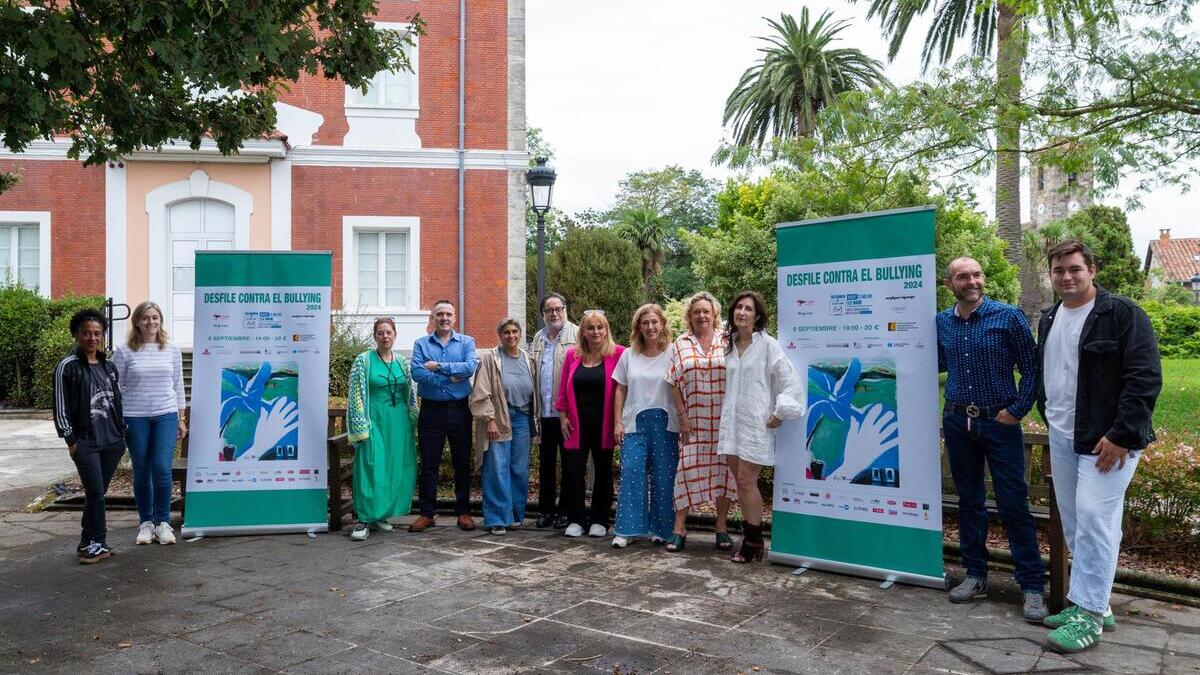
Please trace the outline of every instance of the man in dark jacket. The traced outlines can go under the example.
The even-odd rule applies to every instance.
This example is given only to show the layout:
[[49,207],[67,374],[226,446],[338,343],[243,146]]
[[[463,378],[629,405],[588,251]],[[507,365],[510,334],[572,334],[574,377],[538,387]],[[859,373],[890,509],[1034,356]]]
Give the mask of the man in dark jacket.
[[1098,644],[1103,629],[1116,627],[1109,603],[1119,553],[1124,495],[1136,468],[1140,451],[1153,441],[1152,412],[1161,387],[1161,368],[1155,336],[1147,314],[1132,300],[1106,291],[1093,283],[1097,268],[1092,251],[1078,240],[1066,240],[1048,251],[1051,282],[1061,301],[1043,312],[1039,325],[1039,357],[1042,375],[1037,404],[1049,427],[1052,476],[1066,541],[1073,558],[1068,598],[1074,605],[1045,619],[1045,625],[1054,629],[1047,638],[1053,648],[1067,652],[1078,652]]
[[71,318],[70,327],[76,343],[75,349],[60,361],[54,373],[54,419],[58,435],[62,437],[75,464],[85,492],[81,539],[76,552],[82,564],[92,564],[109,557],[112,553],[106,543],[105,495],[113,475],[126,449],[125,428],[117,370],[105,357],[102,348],[107,321],[103,314],[94,309],[82,309]]

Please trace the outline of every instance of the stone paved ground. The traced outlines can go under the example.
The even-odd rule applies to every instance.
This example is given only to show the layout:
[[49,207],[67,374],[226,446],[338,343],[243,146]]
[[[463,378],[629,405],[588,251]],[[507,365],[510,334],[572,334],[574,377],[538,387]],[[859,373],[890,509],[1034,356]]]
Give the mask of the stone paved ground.
[[127,513],[110,516],[110,539],[121,553],[93,567],[78,565],[73,555],[78,513],[16,514],[0,517],[0,672],[295,672],[502,673],[517,672],[724,673],[817,672],[822,673],[1057,672],[1200,673],[1200,611],[1125,596],[1114,599],[1120,625],[1092,652],[1068,658],[1043,651],[1044,631],[1019,620],[1019,596],[1011,584],[996,584],[989,602],[965,606],[949,605],[942,591],[900,586],[881,591],[875,582],[813,571],[796,578],[787,567],[764,564],[737,567],[711,549],[712,536],[695,533],[683,555],[670,555],[644,542],[618,552],[599,540],[572,540],[550,531],[524,530],[501,538],[442,526],[423,534],[377,533],[364,543],[351,543],[344,534],[211,538],[169,547],[131,545],[136,517]]
[[53,424],[49,419],[30,419],[0,416],[0,513],[17,510],[27,504],[36,496],[44,493],[47,486],[62,476],[74,474],[74,466],[61,439],[57,437]]

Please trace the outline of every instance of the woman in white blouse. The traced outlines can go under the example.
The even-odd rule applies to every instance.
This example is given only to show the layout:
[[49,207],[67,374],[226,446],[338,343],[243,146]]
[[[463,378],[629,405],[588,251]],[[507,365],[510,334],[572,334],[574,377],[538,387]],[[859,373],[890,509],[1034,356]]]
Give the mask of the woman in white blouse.
[[623,352],[612,374],[616,387],[614,398],[614,439],[621,448],[621,476],[613,548],[624,548],[632,538],[647,536],[655,543],[666,541],[673,534],[674,510],[674,485],[679,453],[677,422],[670,414],[672,389],[665,376],[670,363],[671,335],[664,312],[658,304],[645,304],[633,316],[630,348]]
[[765,304],[759,293],[744,291],[735,297],[729,308],[727,341],[725,349],[726,385],[721,416],[717,453],[725,459],[735,477],[742,510],[744,535],[740,549],[732,558],[733,562],[743,563],[762,559],[765,550],[761,525],[763,502],[758,483],[762,467],[774,465],[775,430],[785,421],[801,418],[806,410],[806,396],[794,367],[776,340],[765,332],[767,320]]
[[146,301],[138,305],[133,311],[126,345],[118,347],[113,357],[123,395],[128,447],[133,468],[133,488],[140,521],[136,544],[149,544],[156,540],[163,545],[174,544],[176,540],[169,521],[172,492],[171,470],[176,444],[186,433],[186,406],[180,349],[168,341],[168,336],[162,328],[162,310],[155,302]]

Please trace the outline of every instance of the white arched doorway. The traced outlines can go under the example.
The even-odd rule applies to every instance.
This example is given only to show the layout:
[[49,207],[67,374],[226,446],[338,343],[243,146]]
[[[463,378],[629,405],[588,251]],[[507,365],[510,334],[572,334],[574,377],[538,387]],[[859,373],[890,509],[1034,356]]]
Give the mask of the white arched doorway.
[[252,210],[252,195],[234,186],[210,180],[205,172],[197,170],[187,180],[163,186],[148,193],[146,198],[150,229],[150,298],[160,302],[164,312],[164,326],[175,343],[185,348],[192,346],[194,326],[195,251],[249,249],[249,220]]

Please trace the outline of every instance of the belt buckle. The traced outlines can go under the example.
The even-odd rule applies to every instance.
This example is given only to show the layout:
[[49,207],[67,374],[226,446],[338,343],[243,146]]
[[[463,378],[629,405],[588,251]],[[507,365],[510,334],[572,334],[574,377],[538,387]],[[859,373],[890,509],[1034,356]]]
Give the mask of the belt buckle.
[[973,418],[977,418],[980,416],[981,412],[980,408],[974,404],[970,404],[965,407],[965,412],[967,416]]

